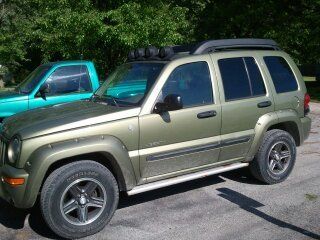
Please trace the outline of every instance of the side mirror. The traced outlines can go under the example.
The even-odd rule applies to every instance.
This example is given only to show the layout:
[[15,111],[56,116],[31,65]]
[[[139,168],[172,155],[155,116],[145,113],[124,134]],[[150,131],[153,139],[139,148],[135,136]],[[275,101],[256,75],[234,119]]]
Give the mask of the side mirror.
[[170,111],[179,110],[183,108],[183,105],[182,100],[180,95],[176,94],[171,94],[166,96],[163,102],[157,102],[154,108],[154,113],[158,113],[158,114],[163,112]]
[[46,93],[49,93],[49,84],[45,83],[39,88],[39,93],[41,97],[45,100],[46,100]]

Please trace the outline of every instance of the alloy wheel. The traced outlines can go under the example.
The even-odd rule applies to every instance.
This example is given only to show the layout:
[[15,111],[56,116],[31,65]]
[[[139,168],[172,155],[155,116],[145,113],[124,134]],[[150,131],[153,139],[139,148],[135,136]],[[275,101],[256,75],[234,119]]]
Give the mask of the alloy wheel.
[[106,190],[100,182],[95,179],[91,178],[81,178],[71,183],[65,190],[62,195],[60,203],[60,210],[63,217],[70,223],[74,225],[86,225],[91,223],[95,221],[102,213],[105,208],[107,200]]

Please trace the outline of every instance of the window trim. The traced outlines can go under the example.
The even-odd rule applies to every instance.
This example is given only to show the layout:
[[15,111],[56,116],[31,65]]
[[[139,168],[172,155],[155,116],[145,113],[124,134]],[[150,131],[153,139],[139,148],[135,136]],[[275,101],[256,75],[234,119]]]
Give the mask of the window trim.
[[47,77],[43,84],[45,84],[50,77],[60,68],[67,67],[71,67],[78,66],[85,67],[89,82],[90,86],[90,91],[78,92],[74,92],[63,94],[46,95],[47,98],[61,96],[66,96],[73,95],[84,94],[93,93],[93,89],[92,82],[89,70],[88,71],[88,66],[85,64],[74,64],[72,65],[65,65],[57,66]]
[[173,72],[178,68],[189,64],[200,63],[205,63],[207,67],[210,78],[211,86],[211,90],[212,102],[207,104],[201,104],[189,105],[188,107],[184,107],[181,109],[175,111],[179,111],[187,109],[201,107],[205,106],[214,105],[216,104],[215,99],[214,92],[214,88],[212,76],[209,63],[207,62],[209,61],[202,60],[198,60],[200,61],[195,61],[181,64],[175,67],[169,74],[158,93],[158,94],[152,107],[151,111],[153,110],[155,106],[159,101],[158,101],[161,91],[167,82]]
[[[274,89],[276,95],[277,94],[285,94],[289,93],[296,92],[300,91],[300,86],[298,78],[295,71],[294,70],[285,57],[280,55],[263,55],[262,58],[263,62],[268,73],[270,77],[270,80]],[[272,77],[269,69],[265,61],[265,57],[276,57],[284,59],[285,63],[286,62],[290,69],[293,75],[297,85],[297,89],[296,90],[283,92],[278,93]]]
[[[263,70],[260,65],[258,61],[257,57],[250,55],[247,55],[243,56],[234,56],[219,58],[216,60],[218,71],[220,75],[220,78],[223,90],[224,101],[225,103],[242,100],[255,98],[264,97],[268,96],[269,94],[265,77],[263,73]],[[239,98],[229,99],[227,101],[225,94],[225,90],[223,81],[222,76],[219,65],[219,60],[228,59],[235,59],[238,58],[242,59],[248,79],[251,95],[249,96]],[[265,94],[253,95],[253,93],[251,79],[247,65],[245,62],[245,58],[252,58],[255,62],[260,73],[265,90],[266,91]]]

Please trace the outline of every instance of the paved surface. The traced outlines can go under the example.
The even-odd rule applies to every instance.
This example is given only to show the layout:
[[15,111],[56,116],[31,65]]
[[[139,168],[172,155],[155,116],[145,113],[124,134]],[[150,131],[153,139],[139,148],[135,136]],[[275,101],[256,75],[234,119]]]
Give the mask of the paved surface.
[[[112,240],[131,239],[209,239],[257,239],[261,240],[290,239],[320,239],[320,104],[311,104],[313,124],[310,136],[304,146],[298,149],[298,159],[294,170],[289,178],[281,184],[269,186],[261,184],[252,178],[245,169],[239,170],[138,195],[131,197],[122,197],[119,208],[109,225],[100,233],[87,239],[93,240],[100,239]],[[0,239],[32,239],[57,238],[45,225],[37,207],[29,211],[17,210],[0,201]]]

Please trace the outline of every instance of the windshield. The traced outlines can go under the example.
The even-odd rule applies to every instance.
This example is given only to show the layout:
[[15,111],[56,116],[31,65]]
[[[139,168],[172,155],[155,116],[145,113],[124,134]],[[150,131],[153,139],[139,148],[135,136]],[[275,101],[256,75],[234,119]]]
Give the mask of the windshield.
[[103,85],[99,88],[95,94],[93,99],[97,101],[98,100],[106,101],[110,104],[118,106],[140,106],[142,103],[145,97],[153,85],[163,67],[164,67],[164,63],[145,63],[141,62],[139,63],[127,63],[120,66],[114,71]]
[[23,82],[22,82],[17,86],[15,90],[21,93],[30,93],[38,84],[47,72],[51,67],[52,66],[39,66],[25,78]]

